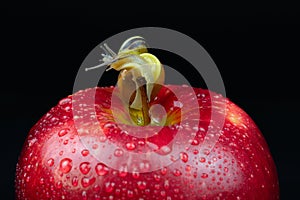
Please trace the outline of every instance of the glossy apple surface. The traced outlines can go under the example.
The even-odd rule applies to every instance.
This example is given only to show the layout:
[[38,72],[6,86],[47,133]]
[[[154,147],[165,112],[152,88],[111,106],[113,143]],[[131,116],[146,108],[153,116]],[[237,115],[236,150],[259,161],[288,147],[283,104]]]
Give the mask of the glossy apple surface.
[[[182,86],[170,86],[171,90],[163,87],[157,96],[151,104],[160,104],[168,113],[165,126],[144,126],[144,134],[149,133],[150,137],[136,137],[137,126],[127,124],[126,134],[116,123],[113,117],[119,117],[124,121],[128,120],[122,114],[121,102],[119,116],[113,116],[111,108],[111,97],[114,88],[98,88],[85,90],[63,99],[37,122],[29,133],[18,162],[15,182],[16,192],[16,198],[20,200],[65,199],[79,200],[92,199],[96,200],[105,199],[130,199],[145,200],[164,199],[171,200],[184,199],[188,200],[209,199],[259,199],[270,200],[279,199],[279,190],[276,169],[267,145],[259,129],[247,114],[240,108],[229,100],[203,89],[193,89],[199,106],[192,109],[198,109],[200,114],[199,124],[193,124],[194,119],[199,116],[187,113],[185,120],[181,121],[181,108],[188,105],[196,99],[191,98],[185,93],[186,89]],[[124,151],[141,152],[150,150],[158,154],[168,154],[173,151],[172,141],[179,129],[189,136],[194,133],[187,146],[182,148],[179,155],[169,164],[156,170],[146,171],[155,161],[145,163],[137,162],[128,163],[128,166],[136,166],[138,170],[134,172],[127,169],[126,166],[114,169],[96,156],[109,154],[104,148],[98,145],[104,142],[110,141],[120,147],[115,149],[111,156],[115,159],[122,158]],[[225,122],[220,130],[215,126],[219,115],[222,119],[222,113],[217,114],[217,118],[211,119],[211,95],[226,102]],[[212,146],[210,151],[203,151],[202,145],[206,137],[217,137],[217,143]],[[76,111],[78,115],[74,115],[72,103],[75,95],[79,102],[81,98],[94,103],[91,104],[78,103]],[[97,120],[98,124],[90,124],[91,119]],[[207,134],[209,128],[217,131]],[[171,91],[177,91],[177,96]],[[178,99],[185,100],[178,103]],[[153,133],[156,129],[161,131]]]

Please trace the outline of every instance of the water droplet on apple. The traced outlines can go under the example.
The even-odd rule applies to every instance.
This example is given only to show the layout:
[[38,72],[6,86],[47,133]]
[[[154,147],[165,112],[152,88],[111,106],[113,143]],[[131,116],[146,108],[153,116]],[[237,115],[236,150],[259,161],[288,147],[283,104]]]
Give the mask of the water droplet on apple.
[[205,155],[209,155],[210,154],[210,150],[208,149],[204,149],[203,152]]
[[59,121],[60,120],[56,117],[52,117],[50,120],[50,122],[54,125],[56,125]]
[[119,175],[120,177],[124,177],[127,176],[128,168],[127,170],[127,165],[125,164],[126,165],[122,165],[119,170]]
[[34,138],[30,140],[28,140],[28,146],[31,147],[37,140],[38,139]]
[[87,200],[87,195],[86,191],[83,191],[82,194],[82,200]]
[[193,146],[199,145],[199,140],[195,138],[195,140],[194,138],[191,142],[191,145],[195,145]]
[[157,174],[154,174],[154,178],[158,183],[161,179],[161,176]]
[[163,146],[160,148],[163,155],[169,154],[170,153],[172,149],[168,146]]
[[82,156],[84,156],[84,157],[88,155],[89,154],[89,150],[85,149],[81,151]]
[[126,149],[129,150],[133,150],[137,147],[136,146],[134,143],[130,142],[128,143],[126,143]]
[[151,190],[149,189],[145,189],[145,194],[148,195],[150,194]]
[[100,135],[102,136],[99,136],[99,141],[101,142],[105,142],[107,139],[108,138],[104,135]]
[[44,183],[44,179],[42,177],[39,182],[42,186]]
[[75,175],[72,179],[72,184],[74,187],[78,186],[78,177],[76,176]]
[[72,168],[72,160],[69,158],[65,158],[61,160],[60,164],[60,168],[59,168],[61,172],[66,173],[70,172],[70,171]]
[[122,149],[117,149],[114,151],[114,155],[117,157],[118,157],[122,156],[124,152],[123,151]]
[[58,132],[58,136],[61,137],[67,134],[70,130],[71,129],[66,128],[64,129],[63,129]]
[[87,174],[88,174],[91,168],[90,163],[88,162],[82,162],[79,167],[80,170],[82,174],[86,175]]
[[197,178],[198,175],[197,172],[193,172],[193,177],[196,178]]
[[193,152],[196,156],[199,152],[196,148]]
[[174,188],[174,190],[173,190],[175,194],[178,194],[179,192],[179,188]]
[[27,167],[25,165],[25,169],[28,173],[31,169],[32,167],[33,166],[29,164]]
[[137,186],[140,190],[144,190],[146,188],[147,184],[145,181],[139,181],[137,182]]
[[198,160],[202,163],[203,163],[207,160],[203,157],[202,157]]
[[164,185],[164,187],[166,190],[169,189],[170,186],[169,181],[170,180],[165,180]]
[[64,110],[67,112],[70,112],[71,110],[71,106],[67,106],[65,108],[64,106]]
[[151,120],[151,124],[160,125],[164,125],[165,123],[167,114],[164,107],[163,106],[158,104],[155,104],[151,106],[149,110],[149,115]]
[[106,123],[104,126],[105,129],[112,129],[112,130],[116,129],[116,125],[112,123],[108,122],[110,123]]
[[140,173],[137,171],[133,171],[132,173],[132,177],[136,179],[138,179],[140,177]]
[[168,168],[164,167],[160,170],[162,175],[166,175],[167,171],[167,169]]
[[60,181],[59,180],[56,184],[56,186],[58,189],[62,188],[62,182]]
[[47,162],[50,167],[52,167],[54,164],[54,160],[55,159],[51,158],[50,159],[49,158]]
[[[115,191],[115,194],[119,196],[121,192],[121,189],[117,188]],[[109,195],[109,199],[112,200],[115,198],[111,195],[110,197]]]
[[96,173],[100,176],[102,176],[106,175],[109,171],[109,170],[106,165],[105,165],[102,163],[98,163],[95,168]]
[[129,190],[127,192],[127,196],[128,198],[132,198],[134,195],[133,191]]
[[105,191],[109,193],[111,193],[114,189],[115,183],[113,182],[109,182],[105,183]]
[[92,150],[93,148],[94,150],[98,148],[98,145],[97,144],[93,144],[92,146]]
[[177,177],[181,175],[182,174],[180,170],[176,169],[173,171],[173,175]]
[[95,184],[97,185],[94,185],[93,190],[97,192],[101,190],[99,189],[101,189],[99,185]]
[[208,178],[208,174],[206,173],[202,173],[201,178],[205,179]]
[[180,154],[180,158],[182,161],[186,163],[188,160],[188,154],[184,152],[181,152]]
[[190,165],[186,165],[185,169],[187,172],[191,171],[191,167],[192,168]]
[[27,183],[30,181],[30,176],[27,176],[25,180]]
[[71,103],[71,99],[69,98],[65,98],[59,101],[59,105],[64,106],[62,105],[70,104]]
[[95,193],[94,200],[100,200],[100,195],[96,194]]
[[143,172],[148,172],[151,166],[150,162],[146,160],[144,161],[142,161],[139,165],[140,171]]
[[229,171],[227,167],[224,167],[224,171],[227,172]]
[[83,177],[81,180],[81,182],[82,186],[86,188],[87,187],[91,185],[95,182],[96,178],[95,177],[89,178],[87,177]]

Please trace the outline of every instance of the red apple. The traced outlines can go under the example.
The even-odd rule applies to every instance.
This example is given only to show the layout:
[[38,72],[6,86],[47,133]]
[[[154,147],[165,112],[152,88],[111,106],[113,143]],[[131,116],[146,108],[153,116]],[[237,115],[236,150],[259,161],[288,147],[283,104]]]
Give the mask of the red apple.
[[[217,143],[207,155],[200,150],[210,122],[211,104],[209,91],[200,89],[194,89],[199,102],[200,120],[196,135],[187,149],[183,149],[179,159],[169,165],[155,171],[144,173],[138,173],[115,170],[102,163],[95,157],[91,153],[81,141],[86,137],[91,141],[98,142],[103,135],[97,132],[79,136],[74,124],[72,109],[72,100],[74,96],[85,98],[92,98],[95,91],[95,104],[81,108],[82,114],[92,117],[89,113],[91,106],[96,109],[96,116],[107,137],[134,150],[147,148],[143,139],[139,139],[128,135],[122,135],[118,126],[113,126],[113,117],[110,108],[110,100],[114,88],[96,88],[79,92],[60,101],[60,103],[43,116],[31,130],[25,144],[17,166],[16,185],[16,199],[150,199],[261,199],[268,200],[279,199],[278,184],[276,170],[266,143],[256,125],[244,111],[230,101],[226,99],[226,114],[225,123]],[[175,124],[166,126],[161,133],[151,137],[150,141],[160,147],[165,146],[176,132],[171,127],[176,125],[176,116],[179,112],[172,111],[176,97],[168,89],[162,88],[153,104],[158,103],[164,106],[169,113],[169,118],[174,120]],[[173,90],[185,95],[186,89],[181,86],[168,86]],[[193,128],[186,126],[184,130],[187,135],[191,133]],[[190,99],[186,98],[182,105],[189,104]],[[120,156],[121,152],[116,151],[115,156]],[[99,130],[95,127],[89,130]],[[136,126],[132,126],[133,133]],[[192,116],[189,120],[193,120]]]
[[[145,46],[138,36],[129,41],[143,48],[127,49],[133,45],[123,45],[116,58],[114,53],[110,56],[105,56],[103,60],[114,69],[122,71],[117,88],[111,87],[90,88],[76,93],[63,99],[37,122],[29,132],[17,165],[15,184],[17,200],[67,199],[78,200],[92,199],[99,200],[126,199],[147,200],[165,200],[234,199],[255,199],[272,200],[279,199],[279,190],[276,169],[267,145],[259,129],[247,114],[240,108],[229,100],[211,91],[187,86],[163,85],[164,71],[156,57],[145,52]],[[147,68],[143,67],[145,63],[155,65],[150,74]],[[149,85],[149,75],[156,81],[154,85]]]

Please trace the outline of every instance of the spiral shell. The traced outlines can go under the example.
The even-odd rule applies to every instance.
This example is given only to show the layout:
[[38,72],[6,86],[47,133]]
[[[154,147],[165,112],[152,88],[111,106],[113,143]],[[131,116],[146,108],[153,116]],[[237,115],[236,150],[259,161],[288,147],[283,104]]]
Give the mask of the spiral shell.
[[135,36],[130,38],[125,41],[124,41],[119,50],[118,55],[138,54],[145,53],[147,52],[147,46],[146,42],[144,38],[140,36]]

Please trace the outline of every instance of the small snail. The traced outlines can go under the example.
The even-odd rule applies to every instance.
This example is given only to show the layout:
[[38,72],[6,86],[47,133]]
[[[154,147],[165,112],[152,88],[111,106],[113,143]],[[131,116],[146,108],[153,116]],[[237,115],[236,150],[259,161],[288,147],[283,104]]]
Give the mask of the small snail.
[[[102,60],[104,62],[94,67],[84,69],[87,70],[86,71],[104,66],[110,66],[107,70],[114,69],[120,72],[117,84],[121,92],[122,98],[125,102],[129,104],[130,112],[138,114],[140,110],[145,115],[146,111],[142,110],[148,109],[148,105],[145,105],[155,97],[164,81],[164,70],[162,65],[158,59],[153,55],[149,53],[148,54],[147,45],[143,37],[138,36],[134,36],[126,40],[121,46],[117,55],[107,44],[100,46],[104,51]],[[144,116],[143,119],[148,116]]]

